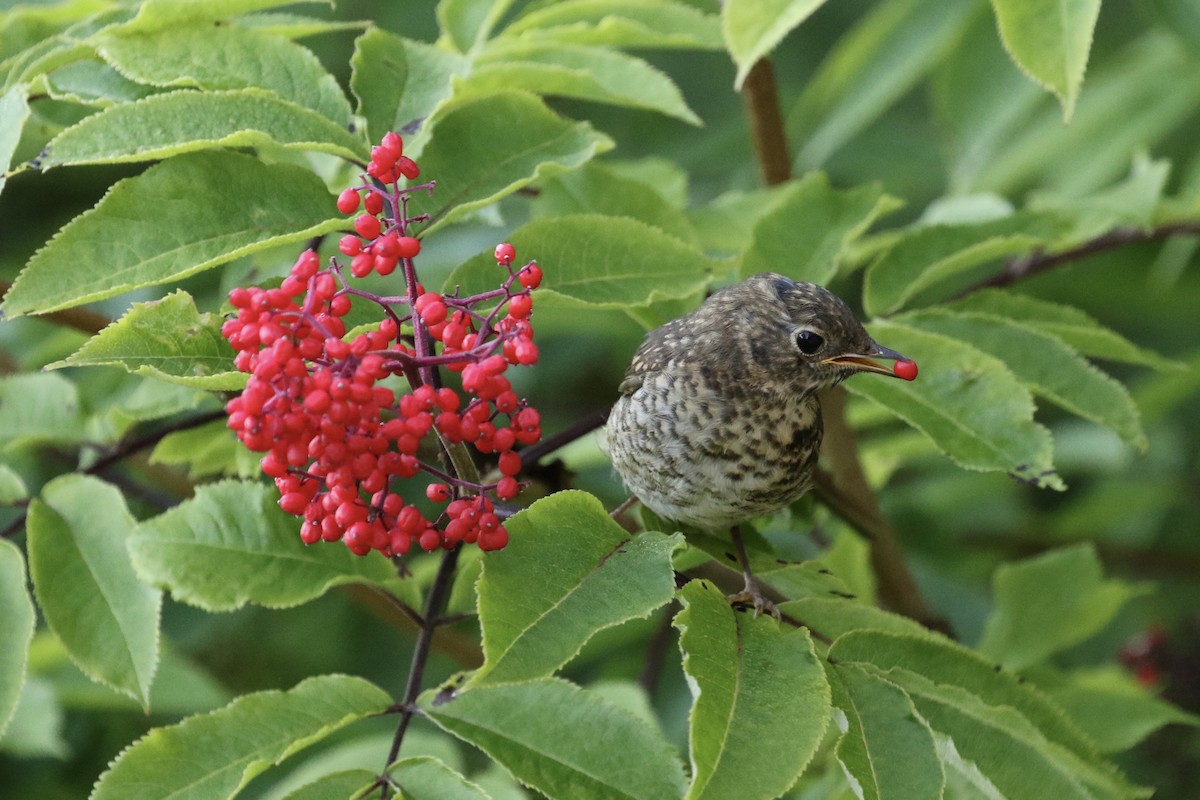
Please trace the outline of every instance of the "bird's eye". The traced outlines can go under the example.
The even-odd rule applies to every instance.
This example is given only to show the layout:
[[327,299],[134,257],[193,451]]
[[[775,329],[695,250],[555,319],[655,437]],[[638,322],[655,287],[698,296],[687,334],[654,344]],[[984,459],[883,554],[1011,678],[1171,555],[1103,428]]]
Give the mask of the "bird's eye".
[[818,334],[809,330],[801,330],[796,335],[796,345],[801,352],[806,355],[813,355],[819,351],[824,344],[824,339]]

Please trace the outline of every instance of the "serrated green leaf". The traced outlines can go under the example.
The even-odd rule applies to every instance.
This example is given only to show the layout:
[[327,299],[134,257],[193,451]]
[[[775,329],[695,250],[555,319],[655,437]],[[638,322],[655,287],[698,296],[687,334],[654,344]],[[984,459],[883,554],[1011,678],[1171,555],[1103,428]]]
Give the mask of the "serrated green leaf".
[[[485,662],[470,680],[469,686],[549,676],[576,654],[595,633],[631,619],[643,618],[672,599],[675,588],[670,554],[682,543],[682,537],[649,532],[633,537],[610,518],[598,500],[585,492],[563,491],[538,501],[506,523],[511,538],[506,548],[485,558],[478,588],[478,604]],[[523,598],[519,604],[511,602],[516,595]]]
[[560,96],[658,112],[694,125],[702,125],[701,120],[688,106],[675,83],[664,73],[640,58],[602,47],[578,45],[558,45],[543,41],[529,42],[499,40],[488,45],[475,61],[470,76],[458,84],[456,91],[488,93],[506,89],[518,89],[542,95]]
[[130,80],[101,60],[89,58],[72,62],[46,75],[46,91],[53,98],[73,101],[104,108],[120,103],[132,102],[157,93],[157,89]]
[[636,179],[610,164],[592,161],[578,169],[541,182],[538,196],[532,200],[533,217],[548,217],[582,213],[596,213],[612,216],[624,216],[634,218],[685,242],[693,243],[696,235],[683,212],[668,201],[661,192],[662,186]]
[[366,119],[369,141],[377,142],[388,130],[406,133],[406,151],[419,152],[419,142],[408,140],[407,135],[413,128],[421,126],[439,104],[451,96],[453,77],[467,74],[470,66],[469,60],[456,53],[372,27],[355,40],[355,51],[350,60],[351,69],[350,88],[358,101],[356,113]]
[[1168,724],[1200,725],[1200,716],[1185,711],[1157,697],[1138,683],[1127,670],[1113,664],[1073,672],[1062,680],[1049,685],[1038,676],[1039,684],[1098,744],[1103,753],[1117,753],[1131,748],[1152,732]]
[[50,443],[64,444],[78,442],[84,435],[84,424],[80,407],[78,391],[75,384],[59,375],[45,373],[17,374],[0,379],[0,449],[12,449],[33,444]]
[[348,159],[365,159],[367,150],[363,141],[318,113],[282,99],[265,90],[252,88],[209,92],[181,90],[158,94],[130,103],[113,106],[88,117],[60,133],[47,146],[40,163],[45,168],[70,165],[114,163],[155,160],[221,147],[260,147],[269,143],[292,149],[326,152]]
[[376,775],[369,769],[348,769],[327,774],[296,789],[283,796],[282,800],[329,800],[329,798],[357,798],[365,795],[365,790],[373,786]]
[[[692,247],[635,219],[591,214],[536,219],[512,233],[509,239],[517,249],[518,259],[536,259],[546,275],[537,295],[554,294],[575,303],[609,309],[645,308],[660,300],[689,298],[708,285],[715,269],[714,262]],[[490,251],[481,254],[457,268],[447,281],[448,290],[460,284],[465,294],[495,287],[497,275],[495,260]]]
[[1048,738],[1026,717],[1012,707],[989,704],[971,692],[957,686],[941,684],[907,669],[895,668],[884,673],[885,677],[901,686],[911,697],[917,709],[933,729],[950,737],[960,755],[976,766],[1004,797],[1034,797],[1043,796],[1089,800],[1097,798],[1131,798],[1148,796],[1148,792],[1131,787],[1109,764],[1089,762]]
[[949,306],[953,310],[995,315],[1018,321],[1023,326],[1055,336],[1085,356],[1112,361],[1148,366],[1160,370],[1177,370],[1186,368],[1183,364],[1136,345],[1102,324],[1080,309],[1017,293],[998,289],[988,289],[970,294]]
[[6,621],[0,628],[0,737],[3,735],[15,712],[25,683],[29,645],[34,632],[35,620],[34,607],[27,588],[25,562],[18,547],[5,540],[0,540],[0,617]]
[[909,618],[886,611],[876,606],[860,600],[841,597],[824,597],[814,596],[788,601],[777,606],[781,613],[799,621],[825,639],[834,640],[847,633],[857,630],[871,630],[910,636],[937,636],[932,631]]
[[342,675],[328,675],[306,679],[288,691],[267,691],[246,695],[217,711],[191,717],[175,725],[152,730],[120,754],[95,785],[89,800],[158,800],[162,798],[206,800],[234,797],[252,778],[296,752],[365,717],[383,712],[392,702],[387,693],[361,678]]
[[47,681],[31,676],[25,682],[8,728],[0,738],[0,752],[19,758],[57,758],[65,761],[71,753],[71,748],[64,737],[65,714],[57,699],[54,688]]
[[0,97],[0,191],[2,191],[7,179],[7,172],[12,163],[12,158],[21,139],[21,134],[30,111],[26,97],[27,88],[20,83],[10,88]]
[[1152,161],[1143,154],[1136,156],[1129,176],[1114,185],[1083,197],[1065,197],[1046,192],[1036,194],[1030,199],[1029,209],[1056,212],[1073,220],[1073,227],[1067,238],[1074,242],[1081,242],[1108,234],[1117,229],[1132,228],[1149,233],[1154,227],[1170,172],[1170,164],[1167,160]]
[[908,324],[969,343],[1004,361],[1017,377],[1036,394],[1046,398],[1068,411],[1112,430],[1130,446],[1144,452],[1148,445],[1137,406],[1124,386],[1090,364],[1060,339],[1052,335],[1027,328],[1021,322],[997,315],[977,313],[961,313],[938,308],[904,315],[901,319]]
[[119,294],[132,289],[173,281],[238,257],[336,230],[346,224],[321,180],[307,170],[283,164],[268,165],[250,157],[232,153],[205,152],[173,158],[114,185],[95,207],[71,221],[48,243],[32,257],[5,297],[3,311],[9,318],[30,313],[44,313]]
[[360,558],[339,543],[319,543],[307,547],[299,539],[299,521],[278,508],[275,489],[256,483],[226,481],[198,487],[194,497],[158,516],[140,523],[130,537],[129,548],[135,568],[144,581],[169,589],[175,599],[211,611],[233,610],[249,602],[273,608],[290,607],[318,597],[334,586],[355,582],[400,589],[393,565],[377,551]]
[[577,797],[592,800],[659,800],[683,795],[683,771],[674,751],[658,730],[635,715],[565,681],[549,678],[519,683],[487,686],[457,693],[425,692],[417,702],[422,711],[442,728],[483,750],[526,784],[551,797]]
[[737,68],[734,86],[740,89],[749,71],[759,59],[766,57],[790,31],[799,25],[823,4],[826,0],[726,0],[721,6],[721,27],[726,48],[730,53]]
[[694,696],[689,733],[693,777],[687,798],[737,798],[741,800],[778,797],[794,783],[817,749],[831,716],[830,689],[806,628],[784,628],[770,617],[735,612],[724,595],[707,581],[692,581],[679,593],[685,608],[676,618],[685,670]]
[[740,274],[746,276],[766,271],[779,272],[796,279],[825,285],[835,274],[848,244],[870,227],[878,217],[899,207],[899,201],[885,195],[880,184],[870,184],[846,190],[832,189],[825,173],[815,172],[789,184],[784,193],[778,196],[770,210],[758,219],[754,226],[751,242],[741,259]]
[[501,33],[501,37],[519,36],[524,39],[548,39],[558,43],[585,44],[617,48],[678,48],[715,50],[723,47],[718,17],[682,3],[671,0],[562,0],[534,8],[518,18]]
[[85,475],[65,475],[48,483],[30,507],[27,523],[30,570],[40,607],[51,630],[60,638],[74,662],[90,677],[132,697],[148,708],[150,687],[158,662],[161,594],[137,580],[126,549],[127,538],[136,522],[127,510],[121,493],[113,486]]
[[912,229],[870,265],[866,274],[863,298],[864,306],[871,315],[887,314],[902,307],[922,290],[995,259],[1025,253],[1054,240],[1068,225],[1059,215],[1020,212],[1001,219],[967,225],[933,225]]
[[891,0],[876,5],[841,38],[806,86],[804,92],[786,116],[790,141],[796,143],[795,173],[822,166],[839,148],[869,125],[922,78],[958,40],[975,10],[974,3],[937,0]]
[[992,0],[1001,38],[1007,51],[1019,67],[1034,80],[1057,95],[1062,106],[1064,123],[1070,121],[1083,79],[1094,29],[1100,8],[1100,0]]
[[172,432],[161,439],[150,454],[149,462],[153,464],[181,465],[187,467],[189,480],[195,481],[202,478],[217,476],[252,478],[261,474],[259,456],[242,445],[231,430],[226,426],[224,418],[211,423],[186,430]]
[[[241,14],[292,4],[289,0],[145,0],[141,4],[137,15],[127,26],[127,30],[150,31],[167,29],[198,21],[214,21],[222,20]],[[331,0],[300,0],[303,4],[332,6]]]
[[1022,670],[1090,637],[1107,625],[1126,602],[1145,592],[1147,587],[1131,585],[1119,579],[1103,579],[1103,568],[1092,544],[1088,543],[1051,551],[1036,557],[999,566],[994,577],[995,608],[987,621],[979,648],[982,653],[1012,669]]
[[540,177],[554,175],[579,166],[596,155],[612,148],[613,141],[584,122],[572,122],[556,114],[534,95],[516,91],[503,91],[481,97],[471,97],[452,103],[439,113],[428,146],[422,151],[421,174],[436,179],[438,185],[430,204],[431,220],[422,233],[427,233],[453,219],[489,204],[520,189]]
[[179,289],[160,300],[134,304],[124,316],[90,339],[71,356],[48,367],[118,365],[133,373],[154,377],[184,386],[217,391],[239,390],[245,386],[246,376],[233,369],[234,351],[221,334],[221,317],[210,313],[199,314],[192,296]]
[[208,90],[226,90],[258,87],[272,92],[280,98],[320,114],[344,130],[350,121],[351,108],[336,80],[309,50],[280,35],[234,25],[213,25],[207,21],[152,32],[124,31],[120,28],[107,29],[91,40],[103,58],[123,75],[144,84],[162,87],[197,87]]
[[990,706],[1010,706],[1032,722],[1044,736],[1085,760],[1096,760],[1096,747],[1067,717],[1064,712],[1034,687],[1021,681],[1014,673],[988,661],[980,655],[945,638],[917,637],[872,631],[853,631],[837,639],[829,649],[828,659],[835,662],[854,662],[871,664],[892,675],[898,669],[910,671],[938,684],[960,688]]
[[901,323],[881,320],[870,324],[875,339],[919,362],[922,372],[914,382],[894,380],[878,376],[861,376],[844,384],[851,393],[870,398],[928,436],[948,457],[967,470],[1004,471],[1032,485],[1063,489],[1063,485],[1052,464],[1052,443],[1048,430],[1033,421],[1034,405],[1028,391],[1001,361],[961,341],[930,333]]
[[497,22],[513,4],[513,0],[439,0],[436,10],[439,27],[444,32],[444,37],[458,52],[469,53],[486,40]]
[[28,489],[23,478],[6,464],[0,463],[0,505],[15,505],[28,498]]
[[402,759],[387,769],[393,785],[397,786],[405,800],[490,800],[490,796],[478,786],[435,758],[423,756]]
[[238,25],[245,28],[251,28],[281,35],[291,39],[303,39],[322,34],[351,30],[361,30],[370,26],[369,22],[354,20],[321,19],[313,16],[284,12],[262,12],[240,16],[237,21]]
[[912,701],[906,693],[871,670],[848,664],[839,664],[828,670],[834,703],[846,716],[847,728],[838,743],[836,753],[844,769],[855,779],[864,800],[904,800],[917,797],[938,798],[942,796],[945,778],[930,727],[917,713]]

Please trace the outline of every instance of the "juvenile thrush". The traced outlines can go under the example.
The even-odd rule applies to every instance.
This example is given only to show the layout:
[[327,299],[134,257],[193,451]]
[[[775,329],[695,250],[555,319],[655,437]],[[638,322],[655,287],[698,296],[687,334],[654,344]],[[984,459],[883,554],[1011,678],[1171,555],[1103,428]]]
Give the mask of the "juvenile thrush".
[[[769,607],[754,587],[736,525],[753,517],[773,513],[803,495],[812,486],[822,435],[822,416],[816,393],[858,372],[896,374],[874,358],[909,363],[901,354],[875,343],[842,300],[821,286],[764,272],[713,294],[694,312],[651,331],[631,361],[607,423],[607,447],[619,476],[639,500],[661,517],[711,531],[732,528],[746,582],[745,592],[730,598]],[[915,377],[915,364],[898,371],[907,378]]]

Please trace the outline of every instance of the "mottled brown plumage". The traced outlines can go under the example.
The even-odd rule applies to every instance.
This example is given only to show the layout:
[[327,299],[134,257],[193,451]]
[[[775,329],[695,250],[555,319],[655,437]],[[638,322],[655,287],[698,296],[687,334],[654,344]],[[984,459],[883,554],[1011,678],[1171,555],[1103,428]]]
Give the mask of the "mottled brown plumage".
[[649,332],[620,385],[621,394],[607,421],[607,447],[623,483],[648,507],[664,518],[709,530],[724,529],[755,516],[773,513],[801,496],[811,486],[822,435],[821,411],[815,392],[862,370],[892,375],[892,370],[871,359],[901,359],[901,355],[875,344],[844,302],[822,287],[766,272],[712,294],[698,310]]

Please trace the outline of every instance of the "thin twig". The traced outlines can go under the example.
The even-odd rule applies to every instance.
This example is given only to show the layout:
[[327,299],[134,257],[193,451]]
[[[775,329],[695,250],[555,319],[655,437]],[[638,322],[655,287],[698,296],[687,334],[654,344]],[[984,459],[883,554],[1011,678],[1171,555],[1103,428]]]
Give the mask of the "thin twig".
[[[434,634],[439,624],[438,618],[451,585],[451,581],[461,548],[457,547],[444,554],[434,581],[430,589],[422,615],[422,620],[415,646],[403,698],[399,704],[402,708],[400,718],[384,768],[385,772],[397,758],[407,729],[415,713],[414,703],[421,689],[424,672],[428,659]],[[381,784],[381,800],[387,800],[390,793],[390,783],[384,779]]]
[[1180,235],[1200,235],[1200,221],[1193,220],[1168,224],[1149,230],[1130,228],[1118,228],[1069,248],[1054,252],[1035,252],[1009,260],[1001,271],[964,289],[955,297],[960,297],[987,288],[1002,287],[1064,265],[1104,252],[1128,245],[1160,240]]

